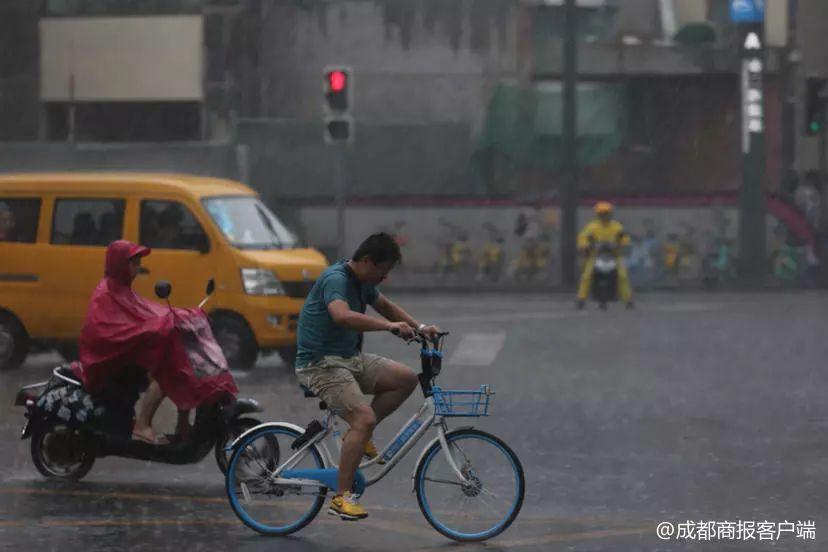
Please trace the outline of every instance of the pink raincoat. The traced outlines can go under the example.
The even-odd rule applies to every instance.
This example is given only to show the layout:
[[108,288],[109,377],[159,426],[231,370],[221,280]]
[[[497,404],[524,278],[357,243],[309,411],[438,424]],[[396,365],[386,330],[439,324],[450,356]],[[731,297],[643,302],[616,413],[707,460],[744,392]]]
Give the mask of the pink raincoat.
[[112,242],[107,249],[105,275],[93,293],[79,342],[80,365],[73,368],[91,394],[101,389],[107,381],[128,366],[139,366],[147,371],[179,409],[186,410],[202,405],[234,399],[238,391],[223,355],[211,332],[205,313],[197,308],[182,309],[170,307],[144,299],[131,289],[132,279],[129,272],[129,261],[132,257],[149,255],[151,249],[123,240]]

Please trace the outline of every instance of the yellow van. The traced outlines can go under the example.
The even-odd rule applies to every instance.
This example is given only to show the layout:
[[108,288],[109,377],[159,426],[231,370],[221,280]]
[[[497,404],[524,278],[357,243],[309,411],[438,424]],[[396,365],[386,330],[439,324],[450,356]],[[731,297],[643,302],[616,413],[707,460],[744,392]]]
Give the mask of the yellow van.
[[233,367],[247,370],[255,363],[259,352],[279,352],[285,360],[293,361],[297,316],[310,287],[328,263],[321,252],[299,246],[298,240],[248,187],[229,180],[173,174],[105,173],[0,175],[0,369],[20,366],[31,349],[55,348],[67,357],[73,356],[92,291],[103,275],[106,246],[113,240],[124,239],[153,248],[143,264],[148,271],[136,278],[133,288],[143,296],[153,298],[154,282],[164,279],[172,282],[171,302],[176,306],[196,306],[203,297],[207,280],[214,277],[217,289],[206,305],[216,337]]

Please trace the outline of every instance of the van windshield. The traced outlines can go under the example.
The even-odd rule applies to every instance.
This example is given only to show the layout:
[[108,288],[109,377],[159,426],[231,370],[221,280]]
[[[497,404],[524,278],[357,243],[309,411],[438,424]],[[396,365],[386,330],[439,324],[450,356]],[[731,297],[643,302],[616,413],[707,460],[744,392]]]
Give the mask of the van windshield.
[[212,219],[233,246],[242,249],[288,249],[297,247],[297,238],[258,198],[247,196],[241,197],[215,197],[204,199],[203,202]]

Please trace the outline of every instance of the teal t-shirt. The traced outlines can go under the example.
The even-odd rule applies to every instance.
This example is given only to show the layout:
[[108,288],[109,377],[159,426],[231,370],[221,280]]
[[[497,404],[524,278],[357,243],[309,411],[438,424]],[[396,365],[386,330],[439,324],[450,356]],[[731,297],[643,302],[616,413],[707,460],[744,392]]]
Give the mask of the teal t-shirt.
[[317,280],[308,295],[300,313],[297,331],[297,344],[298,350],[295,366],[298,371],[310,363],[327,355],[350,357],[358,355],[361,338],[361,332],[335,324],[327,308],[329,303],[337,299],[345,301],[353,311],[365,313],[366,306],[374,303],[379,296],[379,292],[373,284],[359,282],[345,261],[339,261],[326,269]]

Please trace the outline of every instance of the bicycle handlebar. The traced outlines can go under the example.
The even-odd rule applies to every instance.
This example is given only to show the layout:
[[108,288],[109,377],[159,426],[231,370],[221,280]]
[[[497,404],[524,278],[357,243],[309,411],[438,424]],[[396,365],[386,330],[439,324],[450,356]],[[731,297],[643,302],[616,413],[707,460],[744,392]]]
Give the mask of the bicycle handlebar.
[[428,342],[432,343],[436,343],[443,337],[448,336],[451,332],[437,332],[435,339],[431,339],[423,333],[417,330],[414,330],[414,335],[410,338],[403,338],[398,330],[395,329],[390,332],[399,337],[405,341],[409,344],[413,342],[424,344]]

